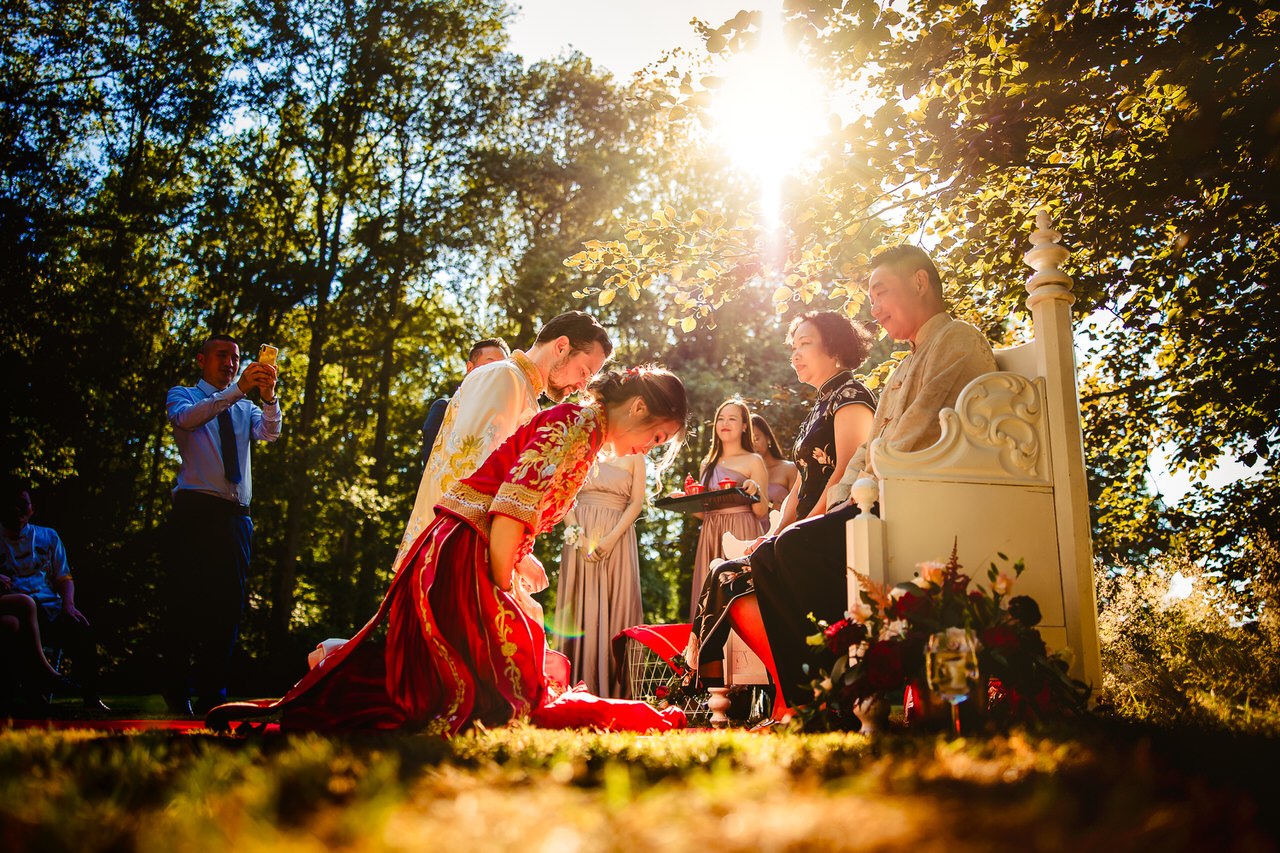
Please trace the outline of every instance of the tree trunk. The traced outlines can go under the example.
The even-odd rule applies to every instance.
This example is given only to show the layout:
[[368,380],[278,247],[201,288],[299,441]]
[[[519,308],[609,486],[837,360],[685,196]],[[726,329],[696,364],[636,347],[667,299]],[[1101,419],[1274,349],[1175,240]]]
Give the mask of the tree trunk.
[[308,352],[308,365],[298,423],[291,447],[294,456],[285,513],[283,552],[277,564],[272,586],[272,604],[268,645],[273,654],[284,651],[293,609],[298,556],[300,552],[303,525],[310,505],[313,433],[320,396],[320,385],[324,351],[329,337],[328,314],[332,277],[327,273],[324,282],[318,289],[318,299],[311,330]]
[[[366,516],[362,521],[360,564],[357,568],[356,587],[353,603],[352,626],[359,625],[374,611],[378,589],[378,570],[383,552],[388,551],[386,537],[376,516]],[[372,455],[373,462],[370,473],[373,482],[380,487],[385,485],[389,469],[388,448],[390,387],[394,373],[395,343],[398,337],[398,328],[392,319],[382,346],[382,360],[377,381],[375,412],[376,421]],[[392,301],[391,307],[394,318],[396,302]],[[398,301],[399,286],[393,298]]]

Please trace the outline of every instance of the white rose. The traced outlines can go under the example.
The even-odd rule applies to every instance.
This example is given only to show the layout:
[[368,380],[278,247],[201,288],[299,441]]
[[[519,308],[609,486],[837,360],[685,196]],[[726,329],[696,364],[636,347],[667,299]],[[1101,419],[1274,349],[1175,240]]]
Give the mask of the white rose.
[[883,641],[905,636],[908,628],[906,620],[902,619],[898,619],[887,623],[881,630],[879,639]]
[[946,629],[946,641],[948,649],[956,651],[965,651],[971,648],[976,649],[977,641],[971,632],[963,628],[955,627],[950,627]]

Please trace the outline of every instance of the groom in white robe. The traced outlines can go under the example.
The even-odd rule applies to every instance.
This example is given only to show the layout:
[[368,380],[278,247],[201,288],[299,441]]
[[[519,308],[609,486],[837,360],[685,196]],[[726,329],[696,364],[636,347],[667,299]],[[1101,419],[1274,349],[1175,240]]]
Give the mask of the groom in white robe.
[[[509,358],[476,368],[467,375],[450,402],[429,457],[393,569],[397,571],[413,543],[430,526],[438,499],[455,483],[472,475],[500,443],[536,414],[541,393],[558,403],[575,391],[582,391],[610,357],[613,347],[606,330],[596,319],[581,311],[571,311],[553,318],[542,328],[527,353],[516,349]],[[544,569],[533,559],[521,565],[521,573],[535,592],[548,586]]]

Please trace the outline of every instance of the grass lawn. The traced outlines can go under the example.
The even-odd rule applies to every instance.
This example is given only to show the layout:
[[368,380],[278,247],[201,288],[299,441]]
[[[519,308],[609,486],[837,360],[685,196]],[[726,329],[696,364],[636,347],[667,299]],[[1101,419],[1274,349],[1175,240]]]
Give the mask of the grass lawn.
[[718,732],[690,732],[650,736],[539,730],[517,726],[446,740],[419,735],[262,735],[245,738],[180,732],[105,733],[86,730],[0,729],[0,849],[7,851],[174,851],[447,850],[462,853],[508,850],[566,853],[609,851],[1074,850],[1273,850],[1276,826],[1278,742],[1268,739],[1148,728],[1100,720],[1086,728],[955,740],[935,736]]

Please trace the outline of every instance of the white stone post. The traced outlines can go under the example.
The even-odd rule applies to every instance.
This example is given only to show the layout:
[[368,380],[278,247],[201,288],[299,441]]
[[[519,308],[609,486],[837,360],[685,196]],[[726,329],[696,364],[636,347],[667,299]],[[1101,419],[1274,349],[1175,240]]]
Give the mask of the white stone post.
[[1025,263],[1036,271],[1026,281],[1027,304],[1034,321],[1037,367],[1046,380],[1046,404],[1048,413],[1060,566],[1068,642],[1075,658],[1071,673],[1089,683],[1096,691],[1102,687],[1102,670],[1099,649],[1088,492],[1072,332],[1073,281],[1059,266],[1071,253],[1059,243],[1062,235],[1051,227],[1052,221],[1047,211],[1040,211],[1030,240],[1032,247],[1024,256]]

